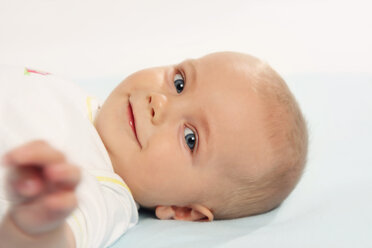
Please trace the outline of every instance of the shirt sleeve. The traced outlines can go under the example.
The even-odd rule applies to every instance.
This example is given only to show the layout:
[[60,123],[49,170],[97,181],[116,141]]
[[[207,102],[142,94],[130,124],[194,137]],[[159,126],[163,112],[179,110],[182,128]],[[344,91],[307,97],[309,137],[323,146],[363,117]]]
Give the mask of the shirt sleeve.
[[105,171],[84,171],[82,174],[82,180],[77,190],[78,201],[79,201],[78,207],[68,219],[67,221],[74,234],[76,243],[76,247],[80,248],[107,247],[114,243],[118,238],[137,223],[138,219],[138,213],[136,204],[128,188],[120,177],[113,173]]

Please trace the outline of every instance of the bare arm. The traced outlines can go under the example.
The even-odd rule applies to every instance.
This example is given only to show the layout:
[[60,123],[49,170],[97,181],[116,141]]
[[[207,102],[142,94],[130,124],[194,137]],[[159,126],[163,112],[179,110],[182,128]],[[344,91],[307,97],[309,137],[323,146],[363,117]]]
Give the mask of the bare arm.
[[8,169],[7,186],[7,190],[12,202],[8,212],[0,225],[0,248],[5,247],[9,248],[16,247],[37,248],[48,247],[75,247],[75,243],[74,236],[70,228],[66,223],[66,219],[77,206],[77,201],[75,193],[75,189],[80,180],[80,170],[66,161],[64,155],[43,141],[33,141],[15,149],[6,154],[4,158],[4,163]]
[[25,233],[16,226],[9,215],[7,215],[4,220],[1,224],[0,229],[0,248],[22,247],[33,248],[48,248],[52,247],[59,248],[75,248],[75,242],[73,234],[70,228],[66,222],[61,226],[49,232],[37,235],[30,235]]

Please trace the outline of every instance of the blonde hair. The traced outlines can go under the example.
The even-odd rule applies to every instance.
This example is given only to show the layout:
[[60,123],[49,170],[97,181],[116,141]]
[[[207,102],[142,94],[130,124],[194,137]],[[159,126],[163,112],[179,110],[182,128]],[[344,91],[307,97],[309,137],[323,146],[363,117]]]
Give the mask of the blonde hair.
[[249,68],[246,68],[248,77],[253,89],[258,95],[263,105],[265,111],[263,120],[265,133],[266,138],[270,148],[268,153],[269,159],[269,172],[259,178],[252,179],[243,175],[233,179],[235,188],[222,196],[222,204],[213,209],[214,213],[216,219],[228,219],[254,215],[270,211],[278,206],[287,197],[297,184],[303,172],[306,162],[308,146],[308,134],[305,120],[302,114],[299,106],[295,98],[282,78],[269,65],[254,57],[248,56]]

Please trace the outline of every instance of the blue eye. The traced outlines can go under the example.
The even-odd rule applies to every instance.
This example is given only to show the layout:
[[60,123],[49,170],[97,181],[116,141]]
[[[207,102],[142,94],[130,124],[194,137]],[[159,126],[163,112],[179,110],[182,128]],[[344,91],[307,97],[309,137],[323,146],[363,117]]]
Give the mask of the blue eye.
[[174,84],[176,88],[177,92],[177,93],[181,93],[183,91],[185,83],[184,84],[184,80],[181,74],[177,73],[174,77]]
[[194,133],[191,129],[186,127],[184,130],[185,139],[186,143],[190,149],[192,152],[194,148],[196,143],[196,137]]

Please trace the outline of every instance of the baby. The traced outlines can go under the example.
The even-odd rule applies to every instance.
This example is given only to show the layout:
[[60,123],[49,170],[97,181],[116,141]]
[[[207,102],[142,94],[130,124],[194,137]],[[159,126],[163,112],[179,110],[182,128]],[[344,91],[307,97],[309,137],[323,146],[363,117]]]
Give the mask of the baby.
[[[98,106],[89,116],[107,155],[113,172],[121,177],[105,177],[94,174],[100,164],[91,172],[99,182],[99,186],[112,193],[105,193],[103,199],[110,200],[119,210],[113,211],[120,227],[112,220],[109,224],[116,235],[101,238],[100,243],[89,242],[92,236],[84,239],[78,236],[92,231],[95,227],[88,219],[93,215],[84,213],[84,203],[77,191],[85,179],[84,172],[92,166],[72,163],[74,156],[69,157],[67,146],[52,145],[44,141],[32,141],[12,149],[3,156],[5,167],[12,171],[8,177],[8,184],[13,200],[4,216],[0,231],[1,247],[18,247],[25,244],[29,247],[74,247],[89,243],[88,247],[104,247],[110,245],[124,232],[137,222],[136,203],[145,208],[154,209],[157,218],[193,221],[211,221],[215,219],[229,219],[265,213],[277,207],[291,192],[301,177],[306,160],[308,136],[305,122],[298,105],[283,79],[265,63],[253,56],[229,52],[209,54],[199,59],[187,60],[178,65],[147,69],[132,74],[114,89],[102,106]],[[71,223],[78,218],[84,223],[80,229]],[[121,194],[128,194],[123,200],[115,201]],[[85,193],[82,198],[94,195]],[[91,106],[95,102],[86,102]]]

